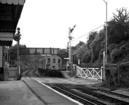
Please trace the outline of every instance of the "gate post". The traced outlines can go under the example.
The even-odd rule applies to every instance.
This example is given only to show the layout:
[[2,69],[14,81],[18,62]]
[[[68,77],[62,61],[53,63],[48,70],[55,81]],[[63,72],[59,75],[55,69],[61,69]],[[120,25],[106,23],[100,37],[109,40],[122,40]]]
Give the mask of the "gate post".
[[106,65],[106,60],[105,51],[103,51],[103,63],[102,76],[102,81],[104,82],[106,79],[105,75]]

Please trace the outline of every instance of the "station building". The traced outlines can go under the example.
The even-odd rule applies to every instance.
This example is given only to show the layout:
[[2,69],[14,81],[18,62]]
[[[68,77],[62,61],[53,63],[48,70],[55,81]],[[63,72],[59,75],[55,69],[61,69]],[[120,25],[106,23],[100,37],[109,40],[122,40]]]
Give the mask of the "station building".
[[0,0],[0,80],[4,80],[5,78],[6,70],[5,72],[6,53],[7,51],[6,52],[6,47],[8,47],[12,45],[12,43],[15,32],[20,16],[25,2],[25,0]]
[[39,68],[40,68],[44,70],[48,70],[46,69],[51,70],[58,70],[62,69],[62,59],[57,55],[41,55],[41,58],[39,60]]

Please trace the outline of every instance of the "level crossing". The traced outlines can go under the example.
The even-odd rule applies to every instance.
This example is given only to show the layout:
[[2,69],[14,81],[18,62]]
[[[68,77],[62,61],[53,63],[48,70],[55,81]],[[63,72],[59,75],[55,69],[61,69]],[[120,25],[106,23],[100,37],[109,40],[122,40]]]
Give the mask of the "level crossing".
[[77,77],[85,79],[89,79],[102,80],[102,77],[103,67],[99,68],[86,67],[84,68],[74,64],[73,66],[76,70],[76,77]]

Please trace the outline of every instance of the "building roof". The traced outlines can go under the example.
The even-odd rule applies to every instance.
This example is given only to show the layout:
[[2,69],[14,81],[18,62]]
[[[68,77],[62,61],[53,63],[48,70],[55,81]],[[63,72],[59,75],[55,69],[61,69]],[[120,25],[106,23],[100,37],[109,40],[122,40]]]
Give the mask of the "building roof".
[[20,18],[21,13],[25,2],[25,0],[0,0],[0,47],[1,45],[4,46],[11,46],[13,38],[13,36],[15,33],[18,22]]
[[0,3],[5,4],[9,4],[20,5],[24,5],[25,1],[26,0],[0,0]]

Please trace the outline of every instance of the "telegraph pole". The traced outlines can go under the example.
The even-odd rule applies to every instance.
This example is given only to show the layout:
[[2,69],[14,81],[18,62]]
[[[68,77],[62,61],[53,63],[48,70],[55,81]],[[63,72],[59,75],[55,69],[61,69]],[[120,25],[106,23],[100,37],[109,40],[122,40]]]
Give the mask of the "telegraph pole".
[[103,58],[104,56],[103,61],[103,65],[104,69],[103,74],[103,80],[105,80],[105,73],[106,65],[108,62],[107,57],[108,59],[107,52],[107,48],[108,38],[107,34],[108,36],[107,24],[107,20],[108,10],[107,12],[108,8],[107,10],[108,2],[105,0],[103,0],[105,4],[106,8],[106,11],[105,24],[106,29],[105,34],[105,51],[103,53]]

